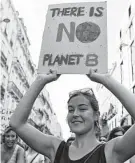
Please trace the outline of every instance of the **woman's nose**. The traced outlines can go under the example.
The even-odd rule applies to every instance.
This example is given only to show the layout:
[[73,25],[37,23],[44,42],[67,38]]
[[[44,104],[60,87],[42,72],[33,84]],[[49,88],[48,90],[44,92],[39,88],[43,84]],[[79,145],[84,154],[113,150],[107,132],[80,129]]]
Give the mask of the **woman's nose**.
[[75,116],[79,116],[79,112],[77,108],[76,108],[73,115]]
[[9,137],[9,140],[12,140],[12,137]]

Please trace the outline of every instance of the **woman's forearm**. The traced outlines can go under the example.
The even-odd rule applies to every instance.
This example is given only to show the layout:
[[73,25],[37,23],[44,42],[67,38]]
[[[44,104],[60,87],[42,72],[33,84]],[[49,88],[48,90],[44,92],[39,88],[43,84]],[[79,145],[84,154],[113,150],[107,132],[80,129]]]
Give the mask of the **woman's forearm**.
[[99,82],[102,84],[115,95],[126,109],[133,118],[135,119],[135,95],[127,89],[121,84],[117,81],[111,77],[104,77],[106,78],[102,79],[103,80]]
[[10,123],[10,124],[13,128],[17,128],[21,125],[24,124],[27,120],[31,111],[33,105],[37,97],[45,85],[46,82],[45,81],[40,79],[41,78],[37,78],[31,86],[27,92],[23,97],[17,107],[14,113],[11,118]]

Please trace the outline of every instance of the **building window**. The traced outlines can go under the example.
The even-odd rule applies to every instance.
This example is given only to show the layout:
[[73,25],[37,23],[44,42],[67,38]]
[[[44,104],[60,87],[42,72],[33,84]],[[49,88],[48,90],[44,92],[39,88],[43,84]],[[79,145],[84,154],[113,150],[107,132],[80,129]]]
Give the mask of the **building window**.
[[5,27],[4,34],[7,38],[7,31]]
[[22,37],[22,41],[24,44],[25,39],[24,41],[24,37]]
[[133,24],[132,21],[129,27],[129,37],[131,41],[134,36],[134,33]]
[[120,29],[120,39],[122,37],[122,33]]
[[123,69],[123,60],[120,65],[120,70],[121,80],[121,84],[122,84],[124,79],[124,75],[123,72],[124,74]]
[[11,39],[10,41],[10,45],[12,48],[13,44],[13,43]]
[[2,80],[2,84],[5,85],[6,81],[6,79],[5,75],[3,75]]
[[3,86],[1,86],[1,91],[0,89],[1,95],[1,101],[5,100],[4,99],[5,90]]
[[1,66],[6,68],[6,70],[8,70],[7,61],[7,59],[2,51],[1,52]]
[[131,5],[128,10],[128,14],[130,18],[131,12]]
[[132,76],[132,81],[135,81],[135,41],[132,42],[134,43],[132,43],[130,48],[131,50],[131,62]]
[[133,86],[133,92],[135,95],[135,86]]

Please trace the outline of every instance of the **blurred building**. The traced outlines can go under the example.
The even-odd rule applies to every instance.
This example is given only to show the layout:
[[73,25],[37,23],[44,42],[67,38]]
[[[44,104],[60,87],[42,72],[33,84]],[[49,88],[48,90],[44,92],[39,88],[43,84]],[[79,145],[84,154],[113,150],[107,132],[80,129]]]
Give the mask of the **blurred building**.
[[[8,125],[11,114],[13,113],[17,105],[34,80],[37,74],[36,67],[33,63],[31,57],[29,50],[30,42],[27,34],[27,30],[25,25],[23,19],[19,17],[19,12],[16,11],[13,4],[11,0],[2,0],[0,6],[0,17],[1,15],[0,22],[0,40],[1,50],[0,48],[1,56],[1,62],[0,66],[1,72],[0,76],[1,96],[0,106],[1,118],[1,131]],[[30,118],[39,128],[42,126],[42,130],[46,133],[55,135],[61,137],[61,129],[56,116],[52,108],[48,93],[46,89],[43,90],[38,97],[34,105]]]
[[[112,67],[111,71],[110,69],[110,74],[122,84],[126,87],[132,92],[135,93],[135,1],[133,0],[129,0],[129,3],[125,12],[119,33],[117,37],[118,44],[117,45],[117,60],[113,62]],[[110,92],[103,86],[99,84],[98,84],[96,89],[99,97],[100,108],[102,113],[102,116],[107,118],[105,119],[107,119],[110,130],[115,127],[120,125],[121,119],[125,117],[127,118],[128,122],[129,125],[133,123],[134,123],[131,116],[128,113],[118,100],[113,96],[111,92]]]

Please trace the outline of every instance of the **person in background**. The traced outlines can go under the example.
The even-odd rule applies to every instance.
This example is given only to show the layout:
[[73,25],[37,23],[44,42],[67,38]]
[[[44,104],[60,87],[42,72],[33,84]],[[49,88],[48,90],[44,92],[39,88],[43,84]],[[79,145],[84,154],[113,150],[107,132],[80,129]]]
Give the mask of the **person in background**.
[[128,120],[125,116],[124,118],[122,118],[120,125],[121,127],[129,125],[128,124]]
[[75,137],[71,137],[69,138],[68,138],[67,142],[70,146],[71,144],[75,139]]
[[45,160],[44,156],[38,153],[30,147],[29,146],[26,152],[25,151],[26,163],[46,163]]
[[124,134],[124,129],[121,127],[115,127],[115,128],[111,130],[109,134],[107,139],[108,141],[117,137],[125,135]]
[[[17,107],[14,113],[11,118],[10,123],[16,133],[32,148],[36,151],[50,158],[51,162],[64,163],[70,163],[74,162],[79,163],[89,163],[87,162],[96,163],[123,163],[135,154],[135,124],[131,127],[130,131],[131,132],[127,131],[126,135],[120,136],[105,143],[98,141],[95,134],[95,130],[99,124],[99,107],[98,102],[96,98],[92,89],[82,89],[74,91],[69,93],[69,99],[67,103],[68,107],[68,111],[67,118],[68,124],[72,133],[75,133],[75,139],[69,147],[66,142],[61,139],[54,136],[44,134],[33,127],[26,122],[30,114],[33,105],[36,99],[43,88],[47,84],[58,79],[59,75],[55,72],[51,70],[48,74],[39,74],[36,79],[27,92],[23,97]],[[108,74],[99,74],[92,71],[87,75],[89,79],[95,82],[102,84],[115,95],[122,104],[135,120],[135,102],[133,93],[127,89]]]
[[107,142],[107,141],[106,137],[103,136],[98,139],[102,142]]
[[[32,148],[30,147],[26,144],[25,145],[25,150],[26,148],[25,155],[26,163],[50,163],[50,162],[49,158],[48,158],[41,154],[37,152]],[[40,125],[39,127],[36,123],[32,123],[30,119],[28,119],[28,123],[38,130],[42,132],[43,132],[43,127],[42,129]]]
[[1,163],[25,163],[25,159],[24,150],[21,146],[17,145],[17,141],[18,137],[17,135],[9,125],[5,130],[3,136],[3,142],[1,146]]

